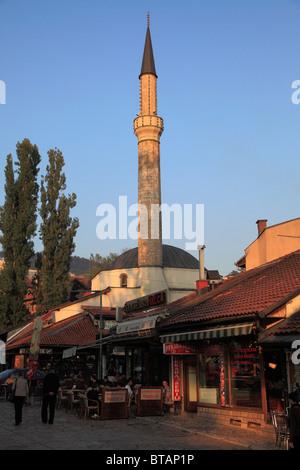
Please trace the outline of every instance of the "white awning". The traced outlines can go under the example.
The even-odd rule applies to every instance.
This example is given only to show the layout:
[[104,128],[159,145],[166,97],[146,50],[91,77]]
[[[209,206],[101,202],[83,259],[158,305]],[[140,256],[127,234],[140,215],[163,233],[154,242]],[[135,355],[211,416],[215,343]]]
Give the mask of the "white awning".
[[143,330],[155,328],[156,320],[157,319],[159,315],[149,317],[145,317],[138,319],[127,321],[125,321],[117,325],[117,334],[124,333],[129,333],[131,332]]
[[64,350],[63,353],[62,357],[64,358],[68,358],[76,355],[76,348],[77,350],[76,346],[74,347],[72,347]]

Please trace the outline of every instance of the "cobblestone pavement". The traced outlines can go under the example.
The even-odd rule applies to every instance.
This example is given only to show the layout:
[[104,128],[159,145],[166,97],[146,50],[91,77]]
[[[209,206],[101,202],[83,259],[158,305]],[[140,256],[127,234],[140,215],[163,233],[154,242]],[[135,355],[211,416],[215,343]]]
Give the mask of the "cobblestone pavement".
[[198,421],[181,415],[175,417],[171,412],[161,417],[133,417],[129,419],[107,420],[79,419],[76,411],[66,413],[64,408],[56,410],[54,424],[50,425],[41,423],[39,402],[32,405],[25,405],[23,409],[23,420],[20,426],[14,426],[14,405],[9,402],[0,402],[0,450],[117,450],[172,450],[181,451],[216,450],[275,450],[273,435],[269,437],[271,441],[263,442],[256,438],[254,433],[249,434],[236,430],[221,432],[204,425],[200,426]]

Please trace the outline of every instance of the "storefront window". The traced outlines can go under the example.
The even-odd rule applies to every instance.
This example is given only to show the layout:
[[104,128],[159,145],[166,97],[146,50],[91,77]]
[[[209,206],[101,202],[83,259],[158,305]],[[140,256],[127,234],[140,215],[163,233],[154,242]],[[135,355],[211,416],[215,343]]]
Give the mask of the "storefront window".
[[199,354],[199,397],[200,403],[204,403],[225,405],[225,381],[224,360],[223,347],[219,346],[212,346],[202,347]]
[[254,345],[250,343],[239,343],[235,342],[231,344],[230,352],[231,372],[231,395],[232,405],[244,407],[262,408],[261,393],[260,362],[258,348]]

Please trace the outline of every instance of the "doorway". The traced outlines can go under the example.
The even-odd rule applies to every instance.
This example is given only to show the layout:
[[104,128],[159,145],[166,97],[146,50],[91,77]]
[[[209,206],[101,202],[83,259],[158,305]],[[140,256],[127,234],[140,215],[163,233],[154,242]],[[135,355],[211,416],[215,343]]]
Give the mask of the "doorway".
[[197,395],[197,365],[196,356],[191,356],[184,358],[183,363],[184,387],[184,407],[185,411],[192,412],[197,412],[197,404],[198,400]]

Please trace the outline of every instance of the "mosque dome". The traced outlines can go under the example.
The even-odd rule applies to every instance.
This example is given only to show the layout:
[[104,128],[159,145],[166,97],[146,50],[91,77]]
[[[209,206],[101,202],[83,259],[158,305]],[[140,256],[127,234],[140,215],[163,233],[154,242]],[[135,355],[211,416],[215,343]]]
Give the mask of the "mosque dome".
[[[199,261],[193,256],[187,252],[180,248],[168,245],[162,244],[162,255],[163,260],[162,265],[163,267],[174,268],[195,269],[199,269]],[[139,267],[138,266],[138,247],[126,251],[119,256],[109,265],[108,270],[135,268]]]

